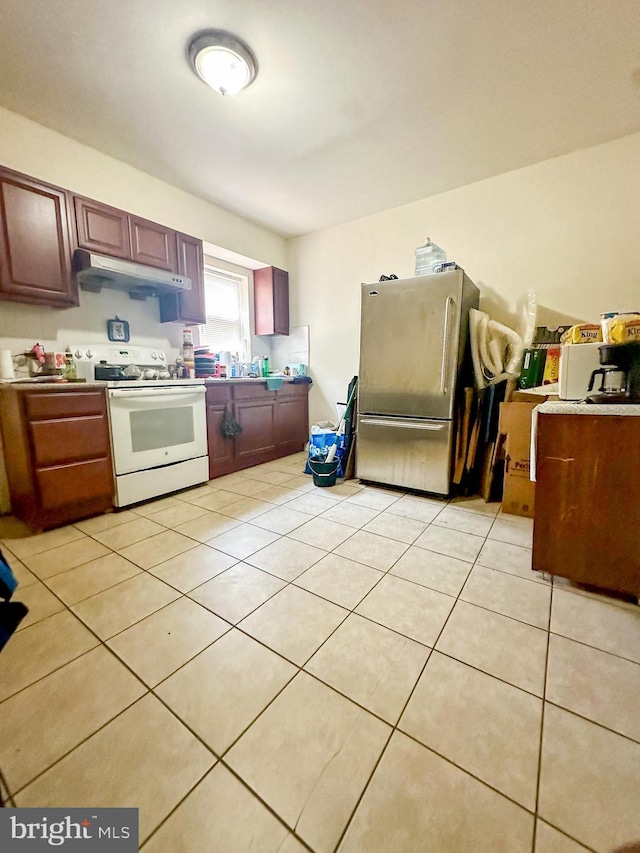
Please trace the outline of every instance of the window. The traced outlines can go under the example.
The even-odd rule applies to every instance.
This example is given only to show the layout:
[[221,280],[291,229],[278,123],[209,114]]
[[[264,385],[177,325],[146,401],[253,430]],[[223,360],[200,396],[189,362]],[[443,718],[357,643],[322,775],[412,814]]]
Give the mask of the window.
[[208,345],[212,352],[227,351],[242,354],[246,346],[246,339],[243,304],[243,278],[231,273],[205,265],[204,273],[205,291],[206,324],[198,327],[200,345]]

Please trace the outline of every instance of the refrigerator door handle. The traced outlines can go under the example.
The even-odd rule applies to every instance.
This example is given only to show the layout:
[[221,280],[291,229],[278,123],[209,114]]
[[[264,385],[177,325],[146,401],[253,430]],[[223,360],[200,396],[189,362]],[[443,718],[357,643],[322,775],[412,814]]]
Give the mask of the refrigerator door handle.
[[447,424],[428,422],[424,422],[413,420],[403,420],[399,418],[388,419],[365,417],[360,417],[360,423],[365,424],[379,426],[386,426],[409,429],[427,430],[434,431],[440,431],[446,428]]
[[448,296],[446,300],[444,321],[442,351],[440,389],[442,394],[446,394],[448,389],[447,384],[449,373],[449,347],[450,325],[450,307],[455,305],[455,301],[452,296]]

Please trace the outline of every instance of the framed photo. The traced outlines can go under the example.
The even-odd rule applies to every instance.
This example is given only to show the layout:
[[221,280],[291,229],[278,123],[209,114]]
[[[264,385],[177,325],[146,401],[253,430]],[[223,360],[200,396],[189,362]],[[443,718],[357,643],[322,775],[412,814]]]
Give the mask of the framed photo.
[[130,336],[129,324],[127,321],[121,320],[116,316],[115,319],[107,320],[108,340],[115,342],[129,342]]

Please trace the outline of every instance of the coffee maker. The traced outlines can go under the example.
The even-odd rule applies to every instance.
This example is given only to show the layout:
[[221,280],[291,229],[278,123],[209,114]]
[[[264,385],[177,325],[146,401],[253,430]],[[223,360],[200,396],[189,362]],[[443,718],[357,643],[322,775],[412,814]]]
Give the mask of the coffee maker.
[[593,390],[597,375],[601,376],[600,387],[596,393],[588,395],[587,402],[594,403],[640,403],[640,342],[632,343],[606,344],[599,347],[599,360],[602,367],[593,371],[587,391]]

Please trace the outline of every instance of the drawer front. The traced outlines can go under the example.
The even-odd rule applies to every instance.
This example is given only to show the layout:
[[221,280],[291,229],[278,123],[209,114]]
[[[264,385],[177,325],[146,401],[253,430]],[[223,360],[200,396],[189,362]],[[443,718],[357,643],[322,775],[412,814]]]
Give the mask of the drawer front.
[[280,399],[283,397],[294,397],[298,398],[307,396],[309,387],[308,383],[299,383],[285,382],[280,390],[277,391],[277,398]]
[[232,401],[232,386],[228,384],[217,384],[213,385],[209,384],[206,388],[206,401],[207,405],[223,405]]
[[30,425],[33,443],[34,460],[37,467],[44,467],[61,463],[108,456],[110,451],[109,435],[107,421],[102,414],[80,418],[34,421]]
[[106,410],[105,405],[105,392],[101,389],[89,392],[71,391],[67,393],[63,392],[35,392],[26,394],[25,405],[28,420],[49,419],[104,414]]
[[54,510],[68,505],[81,503],[103,497],[107,498],[113,495],[113,477],[110,457],[35,470],[41,501],[41,505],[44,510]]
[[266,384],[249,382],[246,384],[233,384],[233,390],[234,400],[239,401],[251,400],[268,401],[275,401],[276,397],[276,392],[267,390]]
[[450,422],[421,420],[406,418],[390,418],[361,415],[358,420],[358,437],[356,453],[356,477],[370,481],[444,495],[449,494],[451,483],[450,477],[452,458],[453,430]]

